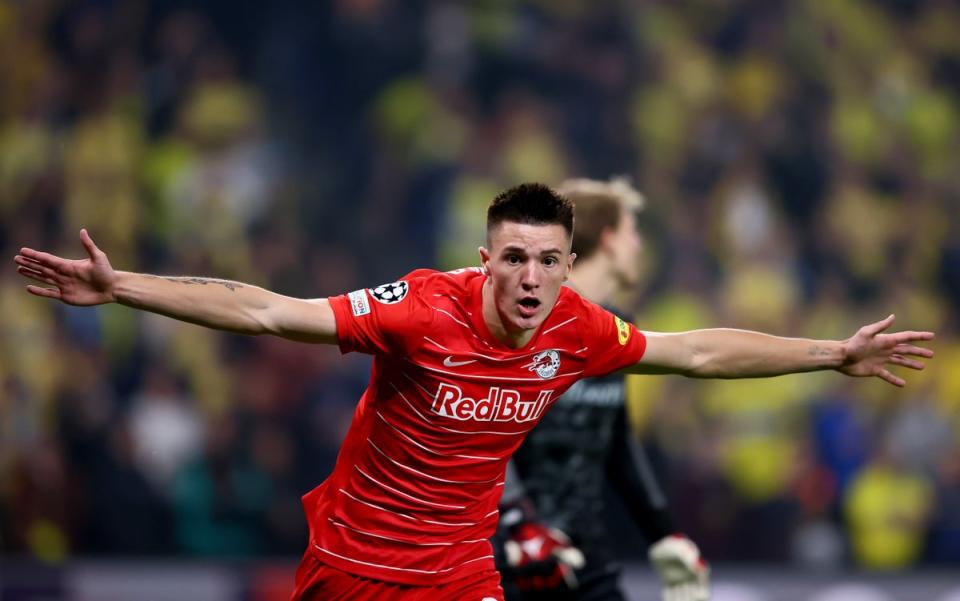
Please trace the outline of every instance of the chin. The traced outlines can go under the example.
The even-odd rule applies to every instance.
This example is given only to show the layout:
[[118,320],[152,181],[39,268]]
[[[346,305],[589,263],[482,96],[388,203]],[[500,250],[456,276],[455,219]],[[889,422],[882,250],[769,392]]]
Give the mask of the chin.
[[521,330],[531,330],[535,329],[541,325],[545,319],[545,315],[538,314],[531,317],[516,316],[513,321],[514,326]]

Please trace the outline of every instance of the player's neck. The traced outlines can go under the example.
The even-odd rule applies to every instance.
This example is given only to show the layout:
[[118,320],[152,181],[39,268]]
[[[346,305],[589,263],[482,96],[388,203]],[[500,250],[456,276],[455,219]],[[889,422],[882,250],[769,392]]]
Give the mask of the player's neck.
[[577,263],[571,273],[568,284],[583,297],[594,303],[602,305],[610,303],[617,288],[616,278],[611,275],[608,267],[601,256],[597,255],[581,263]]

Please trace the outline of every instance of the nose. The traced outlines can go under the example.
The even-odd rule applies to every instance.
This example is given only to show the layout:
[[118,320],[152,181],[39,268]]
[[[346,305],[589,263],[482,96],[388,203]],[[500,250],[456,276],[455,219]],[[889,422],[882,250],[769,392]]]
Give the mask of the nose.
[[530,261],[524,268],[522,273],[521,284],[524,291],[532,291],[539,287],[540,275],[538,264],[534,261]]

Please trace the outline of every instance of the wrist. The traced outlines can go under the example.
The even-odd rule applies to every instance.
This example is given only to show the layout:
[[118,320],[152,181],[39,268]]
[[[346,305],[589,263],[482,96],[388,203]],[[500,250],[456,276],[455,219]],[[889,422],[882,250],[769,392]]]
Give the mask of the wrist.
[[115,271],[113,280],[105,291],[108,301],[120,304],[130,305],[132,296],[132,280],[137,274],[131,272],[119,271]]
[[840,370],[851,362],[852,351],[851,346],[851,339],[848,338],[837,342],[837,355],[831,368],[835,370]]
[[832,369],[836,370],[842,368],[847,362],[847,358],[849,354],[848,346],[849,340],[835,341],[815,340],[810,343],[808,347],[808,355],[814,360],[813,369]]

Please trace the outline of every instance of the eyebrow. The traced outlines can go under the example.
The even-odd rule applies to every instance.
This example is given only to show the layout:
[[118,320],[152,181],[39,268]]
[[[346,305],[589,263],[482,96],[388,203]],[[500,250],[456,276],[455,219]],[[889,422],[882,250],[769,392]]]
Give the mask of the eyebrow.
[[[512,252],[516,253],[529,254],[525,248],[513,245],[509,245],[504,248],[502,252]],[[551,248],[545,250],[541,252],[541,256],[552,254],[562,254],[561,250],[557,248]]]

